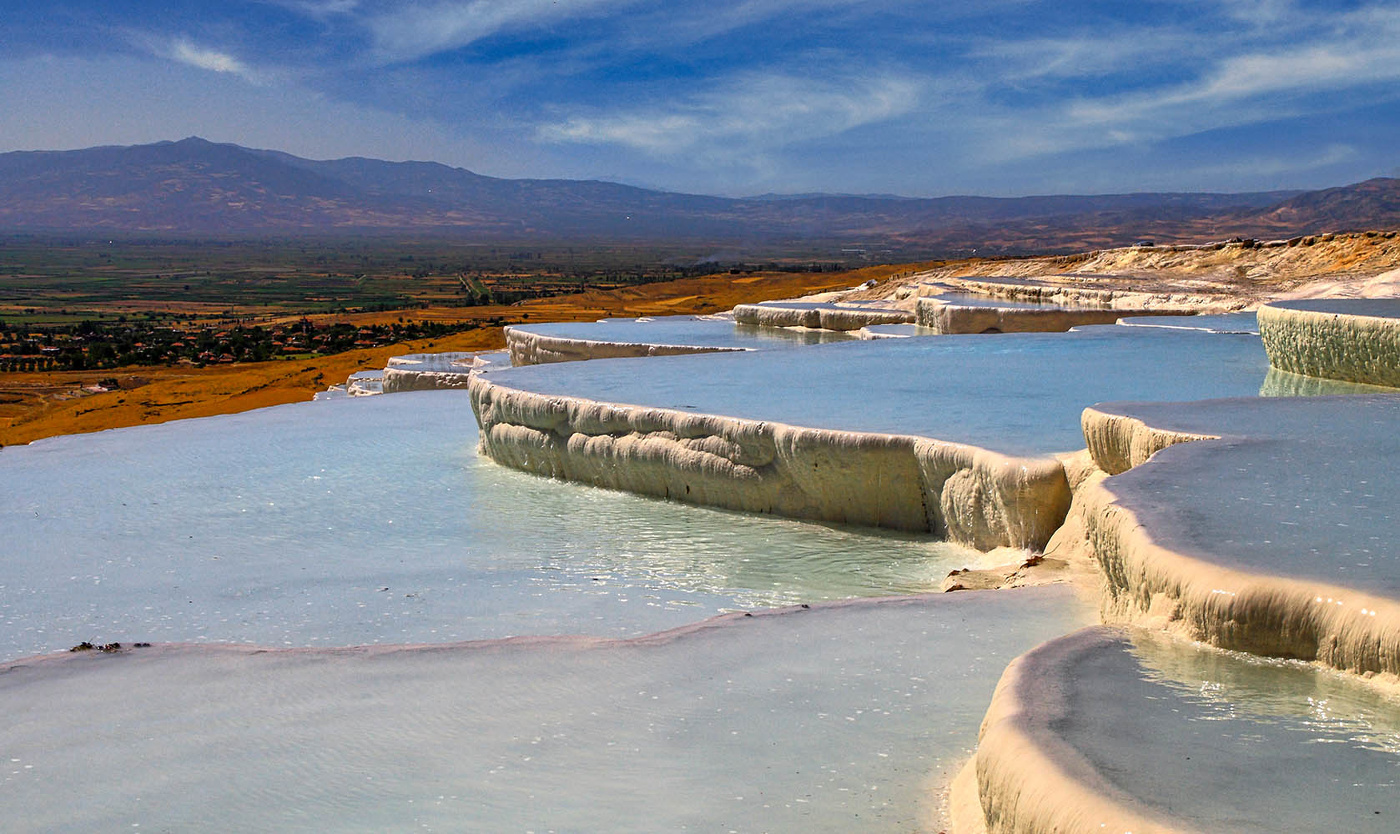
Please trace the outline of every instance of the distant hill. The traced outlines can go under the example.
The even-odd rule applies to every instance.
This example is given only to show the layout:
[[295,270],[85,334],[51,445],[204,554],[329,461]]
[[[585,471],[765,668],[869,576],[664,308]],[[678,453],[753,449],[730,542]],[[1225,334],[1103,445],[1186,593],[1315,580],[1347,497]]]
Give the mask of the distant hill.
[[298,236],[385,233],[473,239],[580,238],[615,240],[816,240],[913,247],[953,254],[979,247],[984,253],[1063,250],[1130,243],[1147,236],[1163,242],[1266,232],[1284,234],[1400,225],[1400,180],[1376,180],[1326,191],[1223,194],[1178,193],[1002,198],[959,196],[924,199],[887,196],[807,195],[734,199],[657,191],[598,181],[499,179],[435,163],[398,163],[362,158],[316,161],[278,152],[191,139],[140,146],[0,154],[0,233],[113,233],[173,236]]
[[1306,233],[1339,230],[1354,230],[1378,228],[1400,228],[1400,179],[1376,178],[1352,185],[1303,193],[1272,206],[1255,216],[1262,224],[1273,224]]

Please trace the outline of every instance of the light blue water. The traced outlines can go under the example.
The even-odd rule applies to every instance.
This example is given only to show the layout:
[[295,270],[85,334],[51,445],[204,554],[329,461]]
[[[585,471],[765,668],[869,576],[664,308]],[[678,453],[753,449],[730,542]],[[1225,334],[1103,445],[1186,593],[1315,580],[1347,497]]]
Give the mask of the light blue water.
[[916,434],[1016,454],[1042,454],[1083,448],[1078,416],[1085,406],[1099,401],[1129,399],[1184,400],[1257,394],[1268,370],[1267,358],[1258,337],[1103,325],[1067,334],[1021,334],[946,336],[933,339],[894,339],[814,347],[806,350],[620,360],[508,369],[487,376],[505,385],[550,394],[565,394],[603,401],[670,408],[824,428]]
[[1233,440],[1199,448],[1191,444],[1167,449],[1150,463],[1113,478],[1111,487],[1129,504],[1162,544],[1232,568],[1308,580],[1317,580],[1390,596],[1400,595],[1400,513],[1396,500],[1400,493],[1400,433],[1400,395],[1370,395],[1340,398],[1247,400],[1165,406],[1150,404],[1112,405],[1111,411],[1141,417],[1151,425],[1201,433],[1229,435]]
[[1400,299],[1388,298],[1384,299],[1313,299],[1269,302],[1269,306],[1285,309],[1349,315],[1355,315],[1388,318],[1400,318]]
[[390,366],[405,370],[432,372],[466,372],[472,368],[476,359],[481,356],[487,362],[492,356],[503,355],[495,352],[446,352],[438,353],[409,354],[390,358]]
[[1101,309],[1079,305],[1067,305],[1033,301],[1019,301],[971,294],[953,293],[946,293],[931,297],[955,306],[1008,309],[1061,309],[1068,310]]
[[914,324],[880,324],[876,325],[867,325],[861,328],[875,338],[895,338],[939,335],[937,331]]
[[1400,828],[1400,808],[1394,799],[1400,783],[1400,702],[1343,676],[1300,663],[1273,662],[1186,644],[1142,632],[1079,656],[1057,674],[1067,689],[1071,711],[1055,730],[1117,789],[1193,830],[1243,832],[1393,832]]
[[634,635],[691,622],[722,610],[934,589],[948,571],[981,557],[973,551],[921,538],[748,516],[555,482],[515,472],[475,456],[476,428],[465,392],[424,392],[284,406],[236,415],[61,438],[0,450],[0,518],[5,568],[0,574],[0,659],[65,649],[80,642],[202,640],[300,646],[442,641],[524,634],[576,633]]
[[733,320],[691,316],[671,316],[667,317],[635,319],[606,319],[595,322],[571,322],[542,324],[512,325],[512,330],[548,336],[616,343],[762,349],[782,348],[854,339],[850,334],[814,330],[798,331],[736,324]]
[[1247,333],[1258,334],[1257,314],[1252,312],[1183,316],[1134,316],[1121,319],[1120,324],[1131,326],[1145,326],[1184,329],[1198,329],[1221,333]]
[[0,810],[6,832],[181,831],[362,832],[402,831],[744,832],[911,832],[937,822],[938,788],[968,756],[995,682],[1009,660],[1037,643],[1080,626],[1087,615],[1067,588],[945,595],[732,619],[683,634],[623,643],[562,641],[465,646],[382,653],[138,649],[119,656],[72,656],[0,670]]

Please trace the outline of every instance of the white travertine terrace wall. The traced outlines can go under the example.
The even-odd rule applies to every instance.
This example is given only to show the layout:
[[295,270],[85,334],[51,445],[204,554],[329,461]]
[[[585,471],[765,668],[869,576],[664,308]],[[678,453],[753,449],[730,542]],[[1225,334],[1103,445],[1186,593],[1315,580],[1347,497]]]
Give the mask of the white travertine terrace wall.
[[1075,326],[1102,324],[1114,324],[1126,312],[1112,309],[1066,308],[1046,307],[1037,309],[962,305],[930,297],[919,297],[916,303],[917,324],[941,334],[974,334],[990,332],[1064,332]]
[[941,284],[920,286],[920,294],[937,295],[951,291],[1066,307],[1096,307],[1118,310],[1120,315],[1161,315],[1175,313],[1231,312],[1245,308],[1245,302],[1215,294],[1182,292],[1153,292],[1044,284],[1026,284],[980,280],[973,276],[941,279]]
[[1070,656],[1107,638],[1102,629],[1088,629],[1046,644],[1012,661],[1000,680],[983,723],[974,764],[986,830],[995,834],[1041,834],[1101,831],[1140,834],[1186,834],[1184,829],[1174,828],[1107,783],[1087,761],[1049,729],[1068,712],[1067,694],[1058,684],[1058,672]]
[[805,428],[776,423],[539,394],[505,387],[478,373],[468,384],[481,435],[481,452],[501,464],[542,475],[704,505],[790,517],[933,533],[986,551],[999,546],[1040,549],[1061,524],[1069,507],[1070,492],[1062,464],[1051,458],[1014,458],[972,446],[915,436]]
[[[1193,639],[1230,649],[1267,656],[1313,660],[1347,672],[1400,675],[1400,602],[1354,589],[1227,568],[1163,545],[1114,491],[1112,478],[1087,480],[1074,494],[1075,523],[1083,525],[1092,555],[1106,582],[1101,608],[1105,620],[1164,626]],[[1108,472],[1141,464],[1152,451],[1185,441],[1205,440],[1201,447],[1171,451],[1175,454],[1211,454],[1209,436],[1157,430],[1136,419],[1107,414],[1091,408],[1084,412],[1085,433],[1096,461]]]
[[1395,318],[1291,309],[1265,304],[1258,309],[1259,330],[1272,367],[1302,375],[1400,388],[1400,319]]
[[857,330],[868,325],[914,323],[915,315],[911,312],[900,310],[863,307],[788,307],[753,304],[740,304],[733,309],[734,320],[739,323],[771,327],[802,327],[846,332]]
[[[393,393],[434,390],[465,390],[468,375],[476,368],[483,367],[486,363],[473,351],[430,355],[422,354],[390,357],[382,374],[382,393]],[[456,365],[461,369],[443,370],[444,359],[457,357],[451,364]],[[431,364],[419,357],[429,356],[438,361]]]
[[504,330],[512,366],[518,366],[609,358],[646,357],[705,353],[745,351],[746,348],[705,346],[650,344],[642,342],[614,342],[545,335],[507,326]]
[[1089,452],[1098,468],[1110,475],[1119,474],[1144,463],[1157,451],[1179,443],[1201,440],[1218,439],[1217,435],[1191,433],[1156,428],[1135,417],[1110,413],[1089,406],[1081,414],[1081,425]]
[[464,367],[460,372],[450,371],[432,371],[418,370],[411,367],[400,367],[388,366],[383,373],[383,394],[416,391],[466,389],[470,369]]
[[[986,829],[993,834],[1077,834],[1081,832],[1106,832],[1140,834],[1188,834],[1192,829],[1175,826],[1110,784],[1083,756],[1054,732],[1054,726],[1069,714],[1068,694],[1062,684],[1063,668],[1075,655],[1115,639],[1112,631],[1091,627],[1047,643],[1012,661],[1001,678],[984,721],[973,766]],[[956,834],[968,834],[972,826],[959,827]]]

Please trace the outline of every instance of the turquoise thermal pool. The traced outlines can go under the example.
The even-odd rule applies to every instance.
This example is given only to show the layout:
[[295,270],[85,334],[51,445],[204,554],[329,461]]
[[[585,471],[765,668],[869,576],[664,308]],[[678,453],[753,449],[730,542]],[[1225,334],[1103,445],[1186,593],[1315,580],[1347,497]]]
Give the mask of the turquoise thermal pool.
[[1342,586],[1392,597],[1400,596],[1400,559],[1394,543],[1400,539],[1400,473],[1393,464],[1400,456],[1400,393],[1307,399],[1235,400],[1185,404],[1113,404],[1098,407],[1104,412],[1134,417],[1155,428],[1224,436],[1224,440],[1190,443],[1166,449],[1148,463],[1113,478],[1108,484],[1121,503],[1128,505],[1160,545],[1227,568]]
[[1269,366],[1258,337],[1103,325],[1067,334],[1021,334],[954,336],[924,339],[893,339],[819,346],[803,350],[601,361],[487,371],[487,381],[536,393],[778,422],[805,427],[920,435],[1018,455],[1039,455],[1083,448],[1078,415],[1085,405],[1104,400],[1135,399],[1187,400],[1257,394]]
[[1269,306],[1282,309],[1352,316],[1363,316],[1379,318],[1400,318],[1400,298],[1378,298],[1376,299],[1311,299],[1276,301],[1270,302]]
[[1040,310],[1044,309],[1079,310],[1103,309],[1081,305],[1072,305],[1030,300],[1015,300],[971,294],[955,293],[944,293],[925,297],[955,306],[1021,310]]
[[476,427],[465,392],[422,392],[284,406],[236,415],[53,439],[0,451],[0,527],[5,533],[6,569],[0,583],[0,659],[65,649],[82,641],[230,641],[297,646],[435,642],[526,634],[636,635],[681,625],[726,610],[935,589],[948,571],[983,558],[979,553],[923,537],[794,522],[681,505],[527,476],[476,457]]
[[1121,319],[1120,324],[1130,326],[1157,327],[1177,329],[1196,329],[1219,333],[1240,333],[1259,334],[1257,315],[1253,312],[1183,316],[1132,316]]
[[506,357],[503,352],[455,352],[412,354],[391,357],[388,367],[423,372],[448,373],[464,373],[475,367],[490,361],[493,357],[497,362],[504,361]]
[[1400,702],[1343,675],[1294,662],[1270,661],[1189,644],[1149,633],[1095,629],[1062,641],[1070,645],[1046,671],[1045,688],[1062,687],[1065,711],[1047,730],[1077,755],[1114,790],[1177,830],[1248,832],[1394,832],[1400,824],[1395,798],[1400,782]]
[[862,601],[724,619],[634,641],[543,639],[411,649],[258,651],[227,647],[156,646],[111,655],[67,654],[0,666],[0,749],[4,750],[0,811],[10,832],[175,831],[379,832],[384,831],[905,831],[938,826],[937,791],[976,743],[978,726],[1000,671],[1018,652],[1084,624],[1085,612],[1066,588]]
[[655,318],[625,319],[606,319],[593,322],[576,322],[512,325],[511,330],[547,337],[617,343],[727,348],[766,349],[798,346],[850,340],[852,335],[832,331],[773,328],[735,322],[728,318],[693,316],[668,316]]

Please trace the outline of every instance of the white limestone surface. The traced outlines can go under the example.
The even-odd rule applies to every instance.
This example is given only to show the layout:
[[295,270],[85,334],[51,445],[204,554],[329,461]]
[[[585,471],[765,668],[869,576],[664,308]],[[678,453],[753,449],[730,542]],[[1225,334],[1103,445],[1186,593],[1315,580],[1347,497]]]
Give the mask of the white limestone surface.
[[1134,311],[1151,310],[1190,313],[1221,313],[1242,309],[1246,303],[1225,294],[1174,289],[1157,292],[1126,289],[1111,289],[1094,285],[1105,279],[1119,276],[1065,274],[1053,277],[1054,283],[1035,283],[1021,279],[974,276],[946,278],[937,283],[920,285],[919,293],[922,297],[946,293],[950,288],[962,293],[1000,298],[1036,304],[1069,307],[1095,307]]
[[399,393],[412,391],[465,389],[467,376],[473,371],[493,364],[503,364],[509,361],[507,355],[498,351],[484,352],[452,352],[404,355],[390,358],[382,374],[382,393]]
[[355,372],[347,379],[346,388],[348,395],[353,397],[378,395],[383,393],[383,371],[375,370]]
[[1218,832],[1304,834],[1321,831],[1392,832],[1400,822],[1394,795],[1400,783],[1400,700],[1353,677],[1301,663],[1264,660],[1174,640],[1161,634],[1095,627],[1047,643],[1013,662],[999,683],[982,730],[974,767],[985,829],[996,834],[1105,831],[1162,834]]
[[1065,335],[1015,334],[994,340],[956,336],[823,346],[797,351],[597,362],[560,370],[540,366],[480,374],[470,388],[482,432],[482,450],[499,463],[548,476],[726,508],[907,530],[926,530],[981,549],[1003,546],[1041,548],[1063,519],[1069,503],[1069,487],[1056,454],[1082,445],[1077,418],[1083,404],[1127,392],[1168,397],[1255,393],[1267,366],[1256,338],[1103,326]]
[[1303,375],[1400,388],[1400,299],[1315,299],[1271,302],[1258,310],[1259,329],[1272,365],[1277,368]]
[[981,300],[974,302],[959,295],[940,295],[917,298],[916,317],[918,325],[939,334],[965,334],[1023,332],[1063,332],[1077,326],[1115,324],[1123,312],[1117,309],[1098,307],[1075,307],[1007,302],[998,303]]
[[981,594],[933,595],[730,615],[677,630],[628,640],[537,638],[437,646],[291,650],[173,645],[34,658],[0,666],[0,750],[0,815],[11,834],[111,831],[275,831],[289,834],[403,831],[908,831],[940,829],[938,789],[970,751],[996,679],[1006,662],[1040,642],[1082,626],[1089,615],[1066,588]]
[[879,324],[877,325],[868,325],[855,332],[856,336],[863,340],[876,340],[880,339],[920,337],[938,335],[933,331],[915,324]]
[[888,302],[813,302],[800,300],[778,301],[739,305],[734,308],[733,314],[737,322],[767,327],[799,327],[837,331],[856,331],[868,325],[914,323],[917,318],[912,311]]
[[538,474],[691,503],[790,517],[933,533],[984,550],[1002,546],[1039,549],[1059,525],[1068,508],[1069,490],[1059,463],[1052,458],[1014,458],[966,445],[904,435],[803,428],[770,421],[756,421],[542,395],[496,384],[482,375],[472,378],[470,391],[482,430],[481,450],[498,463]]
[[1219,646],[1264,655],[1314,660],[1353,672],[1400,674],[1400,560],[1393,542],[1400,540],[1400,515],[1393,498],[1400,493],[1400,445],[1393,428],[1400,420],[1400,394],[1302,399],[1231,400],[1177,405],[1149,404],[1100,405],[1084,412],[1085,433],[1095,458],[1106,471],[1127,471],[1079,490],[1075,507],[1107,585],[1103,608],[1107,618],[1160,624]]
[[507,344],[513,366],[607,358],[658,356],[795,347],[849,339],[849,335],[835,331],[799,328],[774,328],[738,323],[730,315],[647,317],[632,319],[605,319],[594,322],[562,322],[511,326],[506,328]]

